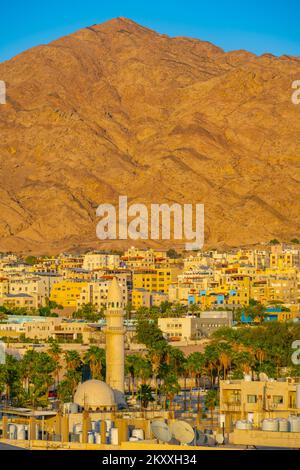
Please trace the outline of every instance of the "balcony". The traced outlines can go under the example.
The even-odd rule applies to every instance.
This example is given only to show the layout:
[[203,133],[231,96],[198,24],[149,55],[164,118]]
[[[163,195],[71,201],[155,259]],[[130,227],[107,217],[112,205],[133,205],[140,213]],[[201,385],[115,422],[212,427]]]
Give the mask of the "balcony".
[[239,401],[235,401],[237,402],[223,402],[221,406],[222,411],[235,412],[240,412],[241,410],[241,402]]

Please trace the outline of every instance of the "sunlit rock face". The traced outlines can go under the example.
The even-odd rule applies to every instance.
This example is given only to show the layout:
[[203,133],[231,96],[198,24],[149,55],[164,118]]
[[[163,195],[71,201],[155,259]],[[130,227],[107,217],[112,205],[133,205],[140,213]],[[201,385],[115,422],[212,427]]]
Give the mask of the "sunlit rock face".
[[[205,240],[207,246],[251,244],[275,238],[288,240],[298,235],[300,228],[300,168],[300,107],[292,103],[292,82],[300,78],[300,58],[285,56],[277,57],[267,54],[259,57],[245,51],[226,52],[209,43],[187,38],[172,38],[152,31],[124,18],[118,18],[103,24],[91,26],[46,45],[33,48],[0,65],[0,80],[6,81],[7,93],[6,105],[0,105],[0,250],[29,251],[51,253],[73,248],[120,246],[119,242],[101,243],[96,237],[96,208],[102,202],[117,202],[119,195],[127,195],[130,201],[149,203],[205,203]],[[133,241],[127,240],[122,245],[131,245]]]

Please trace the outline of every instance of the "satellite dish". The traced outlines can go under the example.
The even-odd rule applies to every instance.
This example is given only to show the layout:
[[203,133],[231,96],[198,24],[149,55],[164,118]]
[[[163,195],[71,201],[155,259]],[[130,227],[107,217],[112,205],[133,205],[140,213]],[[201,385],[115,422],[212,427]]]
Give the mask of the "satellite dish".
[[260,373],[259,374],[259,380],[262,381],[268,381],[268,375],[266,373],[262,372]]
[[172,425],[171,430],[174,437],[177,440],[182,444],[188,444],[193,442],[195,438],[195,434],[194,430],[190,424],[184,421],[175,421]]
[[164,442],[170,442],[172,438],[172,435],[168,426],[165,422],[160,420],[156,420],[151,423],[151,430],[157,440]]

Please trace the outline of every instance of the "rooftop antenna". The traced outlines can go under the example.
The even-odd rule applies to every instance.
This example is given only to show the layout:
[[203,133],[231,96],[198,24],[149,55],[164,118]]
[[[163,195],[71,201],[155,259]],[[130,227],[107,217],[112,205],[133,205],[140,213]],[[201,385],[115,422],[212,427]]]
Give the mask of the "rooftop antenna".
[[156,420],[151,423],[151,430],[155,437],[158,441],[166,442],[170,442],[172,438],[172,435],[168,425],[163,421],[161,420]]

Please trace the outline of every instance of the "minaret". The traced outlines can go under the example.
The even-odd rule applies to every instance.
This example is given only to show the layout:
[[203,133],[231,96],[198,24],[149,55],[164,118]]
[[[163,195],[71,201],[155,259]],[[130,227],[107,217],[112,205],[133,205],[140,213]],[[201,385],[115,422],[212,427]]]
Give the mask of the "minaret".
[[125,314],[123,298],[121,289],[115,276],[109,285],[107,299],[107,309],[105,313],[106,321],[105,333],[106,341],[106,382],[114,391],[124,393],[124,359],[125,355],[124,336],[125,336],[124,319]]

